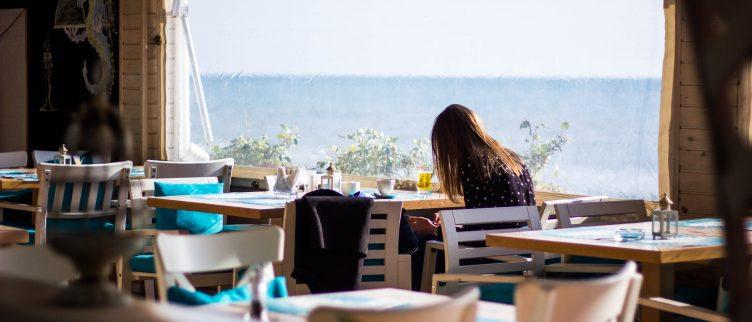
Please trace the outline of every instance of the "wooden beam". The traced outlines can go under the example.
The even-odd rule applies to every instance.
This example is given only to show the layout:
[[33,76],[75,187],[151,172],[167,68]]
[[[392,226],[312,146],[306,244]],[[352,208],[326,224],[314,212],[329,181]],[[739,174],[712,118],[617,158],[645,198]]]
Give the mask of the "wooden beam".
[[680,61],[679,51],[680,47],[681,23],[680,9],[677,0],[664,0],[665,28],[665,46],[662,77],[660,108],[660,117],[658,145],[659,169],[659,194],[668,193],[673,196],[678,196],[678,150],[679,110],[680,106],[679,85],[680,69],[678,65]]

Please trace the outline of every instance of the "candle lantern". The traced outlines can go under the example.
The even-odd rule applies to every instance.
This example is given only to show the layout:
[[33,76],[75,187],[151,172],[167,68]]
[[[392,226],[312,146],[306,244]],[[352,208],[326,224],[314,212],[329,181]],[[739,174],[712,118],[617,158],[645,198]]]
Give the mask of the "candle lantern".
[[668,194],[663,194],[659,202],[659,208],[652,212],[652,231],[653,239],[661,239],[676,238],[678,234],[679,213],[675,210],[670,209],[673,202],[669,199]]
[[59,154],[55,156],[54,161],[55,163],[60,164],[73,164],[71,156],[68,153],[68,151],[65,145],[66,144],[64,144],[60,146],[59,150]]
[[320,187],[322,189],[328,189],[338,191],[340,191],[341,179],[341,174],[337,173],[333,165],[329,163],[329,165],[326,169],[326,174],[320,177],[321,182]]

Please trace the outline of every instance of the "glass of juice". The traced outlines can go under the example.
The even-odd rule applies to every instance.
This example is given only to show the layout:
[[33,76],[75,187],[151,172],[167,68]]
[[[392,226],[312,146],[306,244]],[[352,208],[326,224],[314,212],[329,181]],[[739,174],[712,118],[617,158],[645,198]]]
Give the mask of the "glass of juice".
[[432,188],[432,179],[433,173],[430,171],[418,171],[418,177],[416,183],[417,190],[418,194],[427,196],[431,194]]

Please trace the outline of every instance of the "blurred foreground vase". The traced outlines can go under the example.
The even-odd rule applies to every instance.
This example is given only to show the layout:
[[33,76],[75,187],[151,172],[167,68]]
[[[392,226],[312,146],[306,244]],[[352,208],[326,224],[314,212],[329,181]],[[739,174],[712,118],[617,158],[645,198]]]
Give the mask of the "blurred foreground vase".
[[121,257],[125,258],[143,248],[146,242],[142,235],[131,233],[122,233],[118,234],[101,232],[102,233],[81,233],[60,235],[50,239],[49,244],[54,251],[71,260],[80,274],[79,278],[73,281],[53,298],[54,304],[70,307],[95,307],[122,306],[130,303],[130,296],[119,291],[115,285],[109,281],[110,270],[114,263]]
[[652,211],[652,231],[653,239],[661,239],[676,238],[678,234],[679,213],[675,210],[671,210],[670,208],[673,203],[669,198],[667,194],[664,193],[659,202],[659,208]]

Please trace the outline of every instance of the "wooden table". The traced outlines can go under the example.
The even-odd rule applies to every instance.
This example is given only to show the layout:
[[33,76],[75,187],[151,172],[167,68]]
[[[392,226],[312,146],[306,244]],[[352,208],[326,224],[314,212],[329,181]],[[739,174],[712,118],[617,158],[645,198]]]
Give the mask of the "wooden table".
[[[698,219],[698,220],[681,221],[678,239],[660,240],[651,240],[651,222],[641,223],[582,227],[552,230],[532,231],[497,234],[488,234],[486,238],[488,246],[513,248],[562,254],[588,256],[613,259],[632,260],[640,263],[644,280],[642,288],[642,297],[673,297],[674,283],[674,264],[679,263],[723,258],[724,254],[721,221],[717,219]],[[642,228],[646,234],[646,239],[641,241],[633,241],[617,242],[613,240],[613,231],[620,228]],[[659,311],[643,307],[642,314],[642,322],[658,321],[660,317]],[[747,227],[752,231],[752,224]]]
[[29,243],[29,236],[27,230],[13,227],[5,226],[0,225],[0,247],[4,247],[13,245],[19,243]]
[[[379,301],[399,302],[403,305],[406,304],[411,306],[428,305],[438,302],[446,298],[445,296],[390,288],[385,288],[339,293],[330,293],[323,296],[330,296],[333,294],[340,294],[348,296],[355,296],[363,298],[372,298]],[[515,307],[511,305],[479,301],[476,321],[497,322],[515,322]],[[240,317],[247,311],[247,305],[243,304],[234,304],[230,305],[219,305],[207,307],[207,308],[225,312],[232,312]],[[298,322],[306,321],[305,316],[276,313],[271,310],[270,315],[271,321]],[[288,299],[305,298],[309,300],[322,295],[303,295],[299,296],[294,296]],[[327,301],[322,301],[321,305],[326,305]]]
[[[11,190],[20,190],[25,189],[38,190],[40,186],[39,180],[24,180],[13,178],[3,177],[1,172],[0,174],[0,191]],[[144,178],[144,172],[142,166],[134,166],[131,175],[131,179],[139,179]],[[10,170],[15,171],[22,172],[26,174],[36,174],[37,170],[34,168],[24,168],[22,169],[0,169],[0,171],[8,171]]]
[[[198,307],[187,307],[174,305],[150,303],[135,298],[131,307],[96,308],[66,308],[53,305],[49,301],[61,287],[55,285],[0,275],[0,320],[5,321],[73,322],[86,321],[118,322],[123,321],[165,322],[178,321],[194,322],[192,321],[242,322],[248,305],[213,305]],[[443,296],[392,289],[367,290],[348,293],[375,298],[403,301],[407,304],[417,305],[434,303],[444,298]],[[515,317],[514,306],[479,301],[478,310],[478,320],[498,322],[513,322]],[[270,317],[272,321],[288,322],[304,322],[306,317],[271,312]]]
[[[285,203],[291,199],[275,199],[272,192],[238,192],[213,195],[205,195],[162,197],[151,197],[147,199],[147,205],[151,207],[217,213],[233,216],[261,220],[283,218]],[[406,191],[396,191],[397,198],[392,200],[398,200],[403,202],[403,208],[407,210],[435,209],[462,208],[463,204],[450,202],[443,194],[435,194],[425,197],[418,196],[416,192]]]

